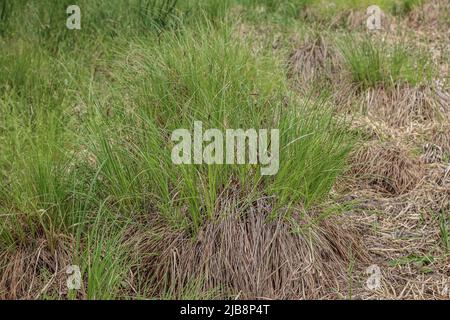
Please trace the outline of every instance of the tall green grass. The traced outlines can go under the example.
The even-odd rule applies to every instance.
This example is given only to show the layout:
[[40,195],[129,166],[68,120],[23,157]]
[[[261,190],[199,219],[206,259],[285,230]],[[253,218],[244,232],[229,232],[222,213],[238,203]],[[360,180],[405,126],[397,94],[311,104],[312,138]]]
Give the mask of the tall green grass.
[[[138,43],[127,49],[115,69],[117,84],[114,91],[118,93],[110,113],[104,114],[105,106],[99,104],[92,125],[92,151],[102,165],[102,174],[106,183],[103,189],[107,194],[114,195],[114,200],[131,212],[139,207],[154,207],[179,225],[190,226],[195,230],[207,219],[214,217],[219,195],[225,189],[236,183],[249,197],[270,194],[276,197],[281,207],[301,202],[308,206],[324,198],[332,186],[336,175],[343,170],[352,139],[333,119],[331,109],[313,101],[302,101],[290,96],[283,67],[270,55],[255,56],[250,45],[234,38],[229,27],[216,28],[209,26],[193,29],[185,29],[181,34],[164,37],[156,44],[153,39]],[[233,129],[280,129],[282,137],[280,171],[275,177],[259,176],[259,166],[243,165],[174,165],[169,158],[173,144],[170,140],[170,135],[173,130],[180,128],[191,130],[195,120],[202,121],[204,128]]]
[[391,45],[367,37],[360,39],[353,37],[347,37],[337,43],[343,58],[344,64],[354,83],[364,88],[381,86],[387,87],[402,83],[406,83],[414,86],[429,81],[434,71],[429,57],[427,53],[422,51],[414,51],[402,44]]

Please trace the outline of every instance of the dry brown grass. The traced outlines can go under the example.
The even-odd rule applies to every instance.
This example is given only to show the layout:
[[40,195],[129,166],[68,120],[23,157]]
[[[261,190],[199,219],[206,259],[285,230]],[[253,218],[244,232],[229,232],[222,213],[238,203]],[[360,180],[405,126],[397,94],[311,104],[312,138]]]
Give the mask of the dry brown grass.
[[450,151],[450,122],[446,122],[442,123],[437,123],[431,128],[430,133],[431,137],[430,138],[431,142],[437,145],[441,148],[442,148],[444,152],[449,153]]
[[450,3],[446,0],[434,0],[432,1],[428,1],[421,6],[416,7],[412,11],[408,13],[406,20],[407,26],[411,28],[418,29],[424,28],[431,29],[441,29],[445,30],[449,26],[446,22],[445,15],[448,15],[450,12]]
[[[337,298],[348,290],[349,277],[347,271],[352,261],[363,261],[367,256],[361,245],[359,232],[344,225],[341,220],[334,218],[323,219],[316,225],[305,227],[312,222],[312,216],[299,217],[291,221],[280,217],[268,221],[271,210],[271,199],[258,199],[250,205],[241,205],[237,195],[228,194],[221,203],[216,219],[211,220],[204,224],[195,239],[185,232],[175,232],[163,227],[149,236],[141,238],[136,247],[139,252],[154,252],[158,254],[145,257],[144,265],[151,280],[155,295],[176,298],[184,297],[185,290],[194,280],[200,284],[199,290],[204,293],[218,291],[222,297],[249,299],[266,299]],[[302,231],[296,231],[300,225]]]
[[382,121],[394,128],[405,127],[410,126],[415,123],[423,124],[437,122],[450,116],[449,104],[442,100],[446,97],[442,91],[438,91],[437,87],[428,85],[413,87],[405,84],[397,85],[391,88],[370,88],[364,91],[360,92],[351,85],[341,80],[338,82],[334,81],[333,100],[336,105],[337,111],[342,112],[346,112],[351,111],[360,115],[367,116],[372,120],[377,122]]
[[[450,256],[442,241],[440,214],[450,212],[450,178],[448,174],[448,168],[443,164],[426,165],[426,173],[420,185],[409,193],[393,197],[386,197],[382,194],[378,193],[358,192],[358,198],[361,202],[360,209],[351,214],[353,223],[360,228],[365,230],[364,242],[370,253],[371,262],[380,266],[382,272],[381,285],[377,290],[370,291],[359,286],[354,294],[364,299],[449,299],[450,271]],[[360,274],[362,283],[367,279],[367,275]]]
[[3,262],[0,269],[0,299],[38,299],[46,296],[61,297],[68,293],[65,283],[67,276],[65,273],[66,267],[71,264],[72,246],[73,241],[59,241],[57,248],[51,248],[45,239],[33,241],[32,244],[18,248],[12,252],[2,252],[0,258]]
[[323,78],[326,77],[332,73],[330,69],[334,66],[330,63],[333,58],[331,51],[333,49],[328,45],[323,37],[317,34],[313,39],[307,40],[299,47],[294,50],[290,55],[288,61],[288,69],[290,77],[295,79],[299,83],[300,87],[303,85],[308,84],[319,77]]
[[382,119],[392,126],[404,126],[414,121],[423,122],[436,120],[443,117],[441,107],[437,98],[436,94],[432,88],[428,86],[412,87],[405,85],[398,85],[391,89],[378,88],[376,89],[369,89],[364,95],[362,102],[362,106],[363,110],[374,117]]
[[393,143],[370,142],[364,145],[355,152],[350,160],[351,164],[351,168],[348,173],[351,178],[352,188],[360,189],[361,188],[368,189],[388,195],[394,196],[408,192],[415,188],[422,178],[423,172],[423,167],[420,161],[412,157],[407,149],[400,145]]

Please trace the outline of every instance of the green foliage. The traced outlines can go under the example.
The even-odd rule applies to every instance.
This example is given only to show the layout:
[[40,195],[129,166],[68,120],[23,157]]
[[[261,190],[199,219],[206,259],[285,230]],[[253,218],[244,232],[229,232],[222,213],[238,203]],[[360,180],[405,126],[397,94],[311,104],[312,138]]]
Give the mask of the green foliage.
[[406,15],[410,12],[416,7],[420,6],[424,3],[423,2],[422,0],[400,0],[396,1],[393,1],[392,5],[391,6],[391,11],[393,15],[402,16]]
[[13,2],[10,0],[0,0],[0,35],[4,34],[5,30],[7,29],[9,20],[12,10],[12,6]]
[[428,56],[422,52],[415,52],[403,45],[399,44],[393,46],[368,38],[359,39],[350,37],[339,42],[339,48],[343,58],[344,64],[354,83],[364,88],[381,86],[388,87],[402,82],[415,85],[428,81],[433,73],[433,69]]
[[[247,192],[263,187],[269,195],[274,193],[282,207],[301,201],[308,205],[314,204],[328,193],[338,173],[343,170],[352,139],[345,132],[345,125],[334,121],[330,109],[311,101],[299,101],[293,98],[286,105],[287,83],[281,66],[270,56],[253,56],[250,45],[232,38],[230,30],[207,27],[199,33],[186,30],[178,37],[167,36],[158,47],[149,42],[142,43],[125,54],[128,63],[119,63],[116,72],[119,85],[115,92],[128,91],[127,104],[123,99],[124,94],[118,94],[112,113],[106,117],[99,111],[105,107],[99,105],[97,120],[92,124],[94,140],[93,150],[99,162],[103,164],[102,173],[108,183],[103,189],[131,211],[137,207],[153,202],[169,219],[177,221],[178,225],[192,225],[195,231],[205,219],[213,217],[219,193],[233,181],[238,181],[241,188]],[[260,166],[242,165],[238,166],[220,165],[173,165],[170,160],[170,154],[173,144],[169,139],[171,131],[180,128],[191,130],[195,120],[203,122],[204,129],[211,128],[227,129],[254,128],[281,129],[281,155],[280,171],[275,178],[259,176]],[[181,221],[176,217],[187,217],[181,213],[187,209],[188,220]]]

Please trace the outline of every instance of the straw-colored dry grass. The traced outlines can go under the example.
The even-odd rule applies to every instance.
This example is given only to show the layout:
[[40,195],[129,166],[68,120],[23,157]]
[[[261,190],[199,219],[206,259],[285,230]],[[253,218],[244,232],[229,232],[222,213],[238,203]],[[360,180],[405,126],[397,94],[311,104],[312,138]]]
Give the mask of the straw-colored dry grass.
[[[364,243],[370,253],[370,263],[379,265],[382,271],[381,287],[376,291],[362,290],[355,293],[365,299],[448,299],[449,267],[448,241],[445,236],[443,227],[448,223],[447,216],[450,209],[450,187],[449,166],[432,164],[426,166],[426,173],[420,185],[409,193],[389,198],[380,193],[356,192],[361,202],[359,207],[351,216],[355,225],[365,230]],[[361,273],[361,282],[368,278]]]
[[[361,233],[344,225],[340,218],[317,219],[318,215],[297,215],[291,220],[281,217],[270,219],[272,204],[271,198],[258,199],[250,204],[240,205],[240,197],[236,192],[225,193],[215,219],[202,226],[198,236],[194,239],[184,232],[170,231],[161,227],[160,232],[137,240],[136,247],[139,253],[155,252],[146,258],[144,266],[155,295],[159,296],[166,294],[174,298],[183,298],[187,287],[194,282],[205,296],[210,292],[216,292],[225,297],[247,299],[303,299],[336,298],[349,293],[352,276],[348,274],[348,268],[356,262],[361,263],[367,259],[365,251],[361,245]],[[169,235],[161,239],[161,234]]]
[[397,86],[391,89],[372,89],[367,91],[362,99],[362,110],[373,117],[382,119],[392,126],[400,127],[416,121],[421,122],[436,120],[443,117],[440,106],[435,93],[431,87],[417,87],[413,88],[408,86]]
[[409,192],[417,186],[421,180],[423,173],[423,167],[420,160],[414,158],[403,146],[392,143],[385,143],[373,142],[365,145],[355,152],[351,160],[352,165],[349,173],[356,188],[361,188],[373,190],[384,194],[393,196],[403,194]]
[[[64,296],[67,292],[67,288],[65,284],[66,276],[66,266],[71,264],[73,248],[73,241],[61,240],[57,247],[51,248],[45,239],[36,239],[33,245],[22,247],[12,252],[3,252],[0,256],[2,263],[2,271],[0,275],[0,299],[35,299],[48,297],[47,292],[54,294],[59,293]],[[82,291],[78,294],[82,295]]]
[[327,44],[325,39],[321,35],[317,35],[312,39],[304,43],[290,54],[288,61],[289,73],[290,77],[294,79],[298,83],[298,87],[301,87],[307,84],[311,84],[312,81],[321,79],[323,80],[335,71],[331,70],[333,66],[331,63],[334,55],[330,51],[334,49]]

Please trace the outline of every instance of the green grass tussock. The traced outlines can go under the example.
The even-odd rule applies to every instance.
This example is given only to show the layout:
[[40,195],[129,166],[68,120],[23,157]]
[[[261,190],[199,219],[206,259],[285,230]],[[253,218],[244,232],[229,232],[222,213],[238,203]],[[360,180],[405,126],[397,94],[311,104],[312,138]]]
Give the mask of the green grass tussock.
[[401,44],[391,45],[372,38],[367,38],[359,39],[352,37],[348,37],[340,41],[338,45],[346,68],[353,82],[363,88],[375,87],[379,86],[384,87],[389,87],[397,84],[406,83],[414,86],[429,82],[434,73],[434,70],[427,53],[422,51],[415,51]]

